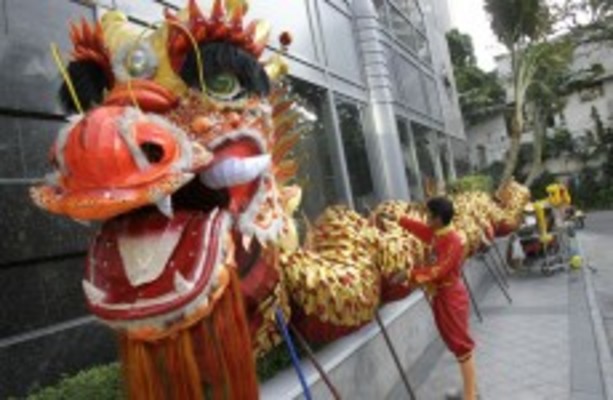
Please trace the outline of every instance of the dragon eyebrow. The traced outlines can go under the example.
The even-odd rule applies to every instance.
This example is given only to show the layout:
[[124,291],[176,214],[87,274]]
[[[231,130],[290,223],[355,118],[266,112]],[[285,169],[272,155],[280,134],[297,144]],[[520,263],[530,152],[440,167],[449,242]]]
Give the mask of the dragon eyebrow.
[[[261,64],[251,55],[240,48],[228,43],[220,42],[210,42],[199,46],[199,51],[203,61],[204,77],[211,77],[224,72],[231,72],[235,74],[243,87],[248,91],[263,96],[269,95],[270,89],[270,82],[267,73]],[[198,83],[198,66],[196,53],[193,51],[188,53],[180,73],[183,80],[191,87],[197,87]]]

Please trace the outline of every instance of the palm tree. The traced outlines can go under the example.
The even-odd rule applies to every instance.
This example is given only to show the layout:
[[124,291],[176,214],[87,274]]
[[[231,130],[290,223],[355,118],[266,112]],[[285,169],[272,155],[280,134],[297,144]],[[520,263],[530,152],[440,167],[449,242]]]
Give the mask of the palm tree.
[[528,90],[532,85],[545,50],[544,46],[530,46],[547,35],[551,30],[551,19],[548,7],[544,0],[485,0],[485,9],[490,14],[492,30],[509,51],[511,64],[512,98],[512,109],[510,115],[510,146],[500,184],[502,186],[512,179],[519,155],[521,135],[524,130],[525,120],[524,116]]

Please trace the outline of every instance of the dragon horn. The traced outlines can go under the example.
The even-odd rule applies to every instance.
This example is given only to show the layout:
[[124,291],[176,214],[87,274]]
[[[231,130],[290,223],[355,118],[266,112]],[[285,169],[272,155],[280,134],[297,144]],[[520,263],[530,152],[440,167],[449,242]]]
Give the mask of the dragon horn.
[[233,19],[243,19],[249,7],[248,1],[244,0],[226,0],[226,9]]
[[242,2],[237,2],[236,6],[231,7],[229,4],[231,0],[227,0],[226,8],[227,8],[229,13],[231,17],[231,22],[233,26],[238,27],[242,27],[243,23],[243,19],[246,11],[246,5]]
[[215,0],[214,5],[213,5],[210,18],[215,21],[219,21],[223,20],[225,16],[225,12],[224,5],[222,0]]
[[189,0],[188,9],[190,22],[194,22],[203,19],[203,15],[198,5],[196,0]]
[[268,43],[271,30],[271,25],[266,21],[262,20],[257,22],[255,28],[254,41],[255,48],[259,48],[263,49],[266,45]]

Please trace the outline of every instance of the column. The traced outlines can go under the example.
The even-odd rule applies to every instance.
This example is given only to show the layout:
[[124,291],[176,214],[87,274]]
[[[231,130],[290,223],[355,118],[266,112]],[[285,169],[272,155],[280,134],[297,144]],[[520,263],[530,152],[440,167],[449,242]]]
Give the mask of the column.
[[394,83],[390,73],[384,46],[382,42],[382,34],[376,10],[371,0],[353,0],[352,7],[355,22],[358,41],[358,49],[361,55],[365,71],[366,82],[369,90],[369,104],[365,113],[366,140],[372,151],[374,165],[372,169],[374,183],[379,196],[384,199],[409,199],[409,191],[402,156],[401,146],[397,129],[391,87]]

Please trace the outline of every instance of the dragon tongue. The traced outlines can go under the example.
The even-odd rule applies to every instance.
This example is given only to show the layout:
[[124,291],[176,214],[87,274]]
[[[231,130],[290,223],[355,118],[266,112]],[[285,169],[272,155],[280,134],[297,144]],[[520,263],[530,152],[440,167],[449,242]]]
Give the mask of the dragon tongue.
[[163,272],[177,246],[190,219],[188,214],[178,213],[175,218],[170,219],[163,215],[151,213],[132,216],[119,222],[119,226],[116,232],[118,249],[126,276],[131,285],[135,287],[155,281]]
[[124,321],[169,313],[176,313],[202,293],[208,293],[208,288],[215,284],[217,266],[222,262],[224,245],[222,239],[227,214],[218,210],[208,213],[185,211],[176,211],[172,220],[157,212],[143,212],[121,217],[106,223],[90,248],[84,286],[91,310],[100,317],[107,320]]

